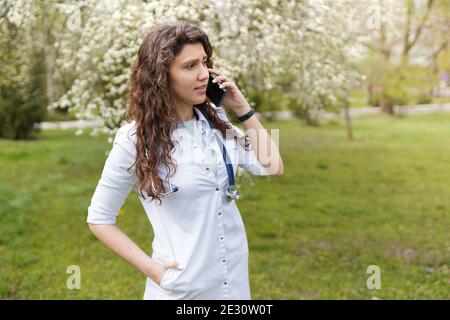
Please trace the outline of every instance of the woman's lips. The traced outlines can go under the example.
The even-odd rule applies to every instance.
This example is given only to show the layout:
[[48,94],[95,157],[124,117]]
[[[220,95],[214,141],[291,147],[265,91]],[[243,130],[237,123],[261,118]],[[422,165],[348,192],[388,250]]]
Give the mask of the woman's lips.
[[196,91],[200,94],[204,94],[206,93],[207,85],[205,85],[203,86],[195,89],[195,91]]

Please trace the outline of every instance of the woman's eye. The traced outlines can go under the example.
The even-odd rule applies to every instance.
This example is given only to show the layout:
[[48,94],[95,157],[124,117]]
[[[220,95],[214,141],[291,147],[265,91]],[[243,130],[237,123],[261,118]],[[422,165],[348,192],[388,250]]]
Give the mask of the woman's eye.
[[[186,67],[189,69],[190,69],[194,66],[196,65],[194,64],[192,64]],[[206,64],[207,61],[205,61],[207,60],[203,61],[203,64]]]

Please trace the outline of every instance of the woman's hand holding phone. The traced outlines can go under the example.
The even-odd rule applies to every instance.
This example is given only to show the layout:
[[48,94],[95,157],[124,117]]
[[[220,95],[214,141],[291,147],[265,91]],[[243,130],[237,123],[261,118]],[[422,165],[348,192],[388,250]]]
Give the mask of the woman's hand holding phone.
[[211,81],[214,83],[219,83],[222,88],[226,89],[226,93],[224,99],[223,97],[222,103],[225,107],[231,109],[238,117],[243,115],[251,109],[249,104],[240,90],[231,80],[220,71],[216,69],[212,69],[208,68],[209,72],[218,75]]

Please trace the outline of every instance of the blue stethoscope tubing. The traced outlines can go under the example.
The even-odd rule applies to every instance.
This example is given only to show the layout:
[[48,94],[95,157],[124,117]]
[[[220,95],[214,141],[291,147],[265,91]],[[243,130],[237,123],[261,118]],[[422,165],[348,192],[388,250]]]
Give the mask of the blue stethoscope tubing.
[[[224,162],[226,166],[228,178],[228,185],[227,192],[230,190],[236,194],[235,199],[239,198],[236,188],[235,184],[235,180],[233,166],[231,160],[227,151],[225,145],[214,130],[213,124],[208,120],[207,120],[210,128],[213,132],[217,142],[221,150]],[[179,187],[171,183],[169,178],[168,180],[169,186],[169,191],[162,194],[162,196],[165,196],[175,192],[179,191]]]
[[216,132],[214,132],[214,128],[211,122],[208,120],[209,125],[211,129],[214,133],[216,139],[221,149],[224,162],[227,168],[228,180],[229,185],[233,186],[235,185],[234,172],[231,160],[225,146],[218,136]]

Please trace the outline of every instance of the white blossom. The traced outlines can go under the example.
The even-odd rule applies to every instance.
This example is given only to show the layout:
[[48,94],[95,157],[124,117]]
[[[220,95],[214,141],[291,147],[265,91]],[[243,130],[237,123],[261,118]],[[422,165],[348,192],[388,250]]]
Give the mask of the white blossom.
[[[104,120],[105,126],[94,131],[113,134],[121,122],[121,117],[125,110],[122,98],[128,87],[131,66],[143,37],[150,27],[160,23],[187,20],[199,26],[207,33],[214,48],[214,67],[221,70],[233,80],[239,80],[243,91],[250,89],[262,92],[273,89],[282,90],[304,106],[312,109],[321,107],[324,99],[333,102],[346,93],[358,77],[342,60],[345,43],[351,36],[347,21],[341,17],[352,5],[350,0],[334,1],[293,0],[289,1],[272,0],[220,1],[198,1],[156,0],[145,2],[138,0],[86,0],[78,2],[64,2],[53,5],[68,18],[78,10],[80,14],[80,25],[76,30],[66,27],[55,33],[56,40],[55,47],[59,49],[56,59],[57,73],[75,76],[71,86],[56,103],[51,104],[49,108],[67,108],[80,119],[94,119],[100,117]],[[30,0],[18,0],[9,14],[9,19],[20,25],[32,19],[35,1]],[[293,79],[289,84],[285,79]]]

